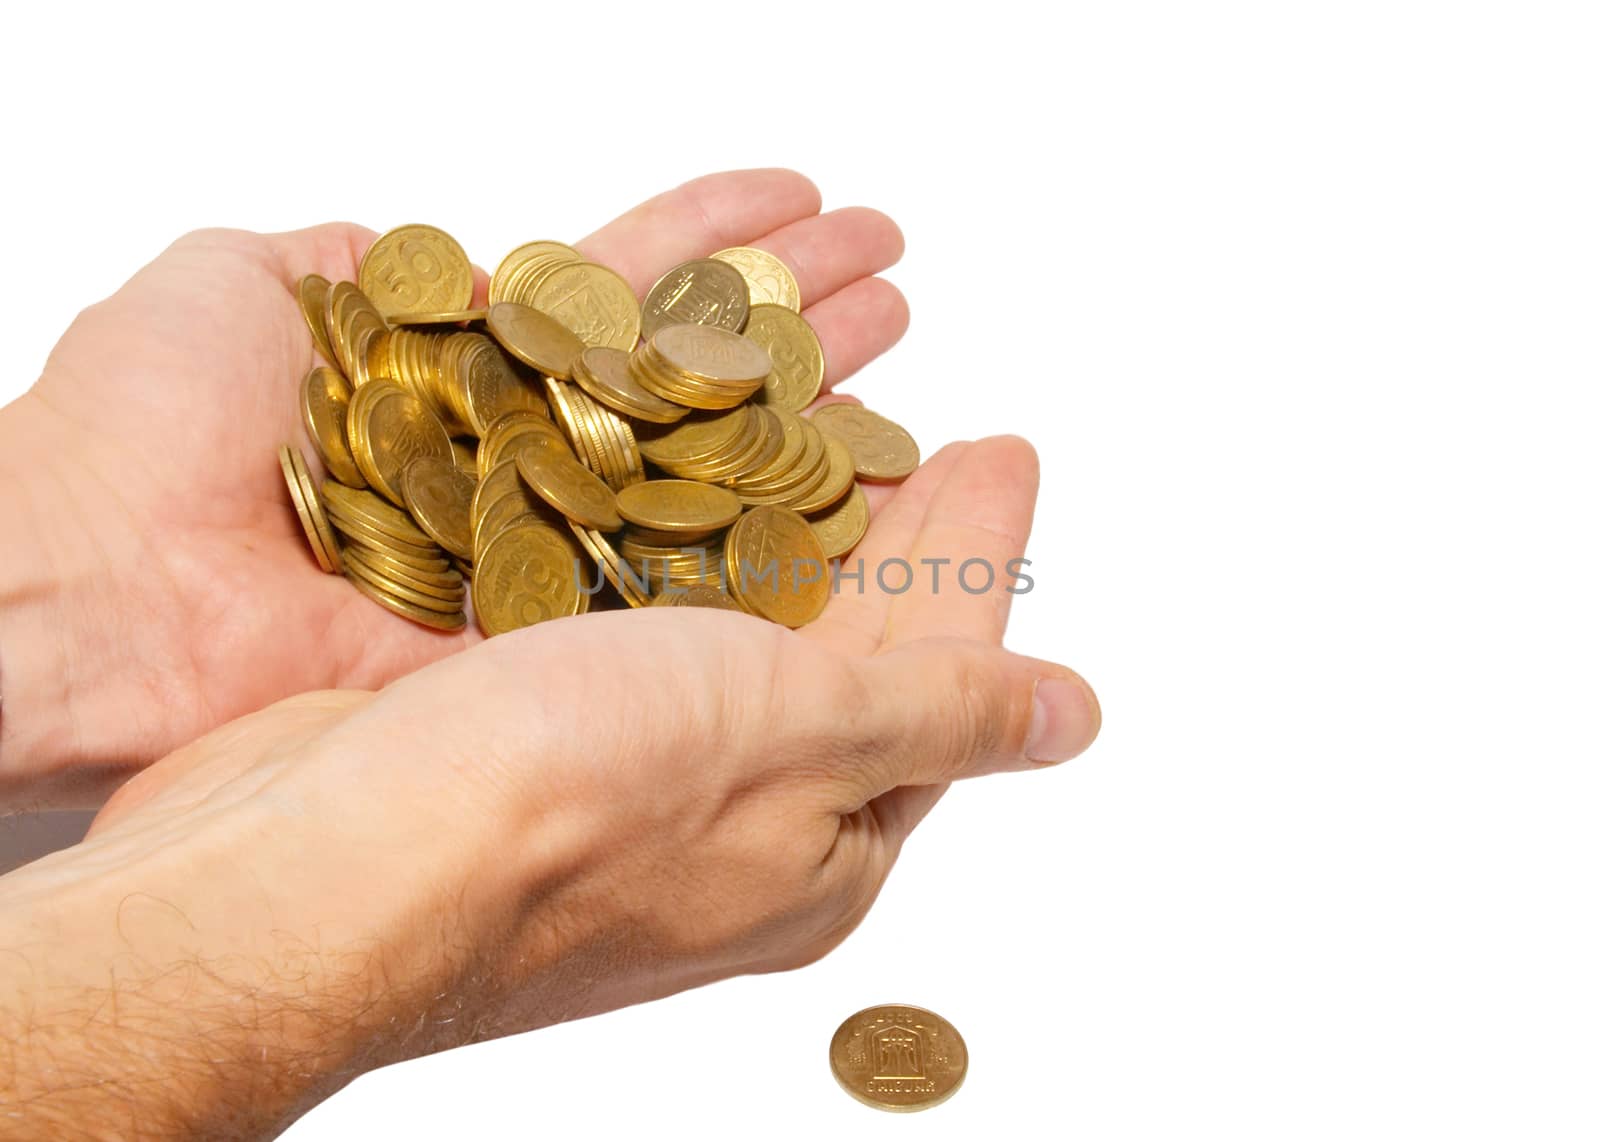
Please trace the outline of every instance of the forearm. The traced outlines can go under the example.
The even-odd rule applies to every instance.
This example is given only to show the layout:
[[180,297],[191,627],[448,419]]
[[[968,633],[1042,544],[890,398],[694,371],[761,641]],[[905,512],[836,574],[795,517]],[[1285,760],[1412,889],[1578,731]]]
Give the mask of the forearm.
[[[117,837],[44,859],[0,881],[0,1107],[0,1138],[78,1137],[251,1138],[270,1135],[363,1070],[415,1051],[410,1022],[398,1017],[421,1002],[413,990],[437,982],[418,970],[400,917],[378,908],[308,896],[296,912],[290,893],[319,873],[310,857],[295,858],[281,818],[248,808],[227,810],[213,826],[176,836]],[[271,866],[257,873],[246,864],[258,853],[272,853]]]

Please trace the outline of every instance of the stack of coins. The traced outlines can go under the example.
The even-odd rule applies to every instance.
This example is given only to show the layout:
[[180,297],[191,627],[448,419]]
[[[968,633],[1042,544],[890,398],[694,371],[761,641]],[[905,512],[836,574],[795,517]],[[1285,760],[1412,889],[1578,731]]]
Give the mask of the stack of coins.
[[867,530],[868,503],[856,480],[903,480],[920,462],[916,444],[901,427],[854,404],[832,404],[802,416],[822,390],[823,357],[789,269],[766,251],[739,247],[680,265],[658,279],[641,304],[618,275],[559,242],[537,241],[513,249],[491,277],[486,307],[474,309],[471,262],[452,237],[432,227],[411,224],[381,235],[363,260],[355,283],[303,278],[297,293],[321,363],[301,383],[301,419],[328,476],[318,489],[297,446],[279,450],[286,484],[316,561],[394,613],[444,631],[465,626],[468,599],[481,630],[490,635],[604,605],[733,608],[793,627],[819,615],[831,590],[828,561],[846,556]]

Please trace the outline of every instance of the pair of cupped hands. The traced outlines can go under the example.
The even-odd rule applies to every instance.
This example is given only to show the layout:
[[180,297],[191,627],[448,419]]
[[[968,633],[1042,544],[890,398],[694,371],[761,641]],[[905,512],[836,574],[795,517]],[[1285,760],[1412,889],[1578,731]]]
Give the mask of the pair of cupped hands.
[[[909,834],[954,779],[1063,761],[1087,747],[1100,725],[1094,694],[1070,669],[1002,650],[1010,593],[970,594],[920,574],[902,594],[882,591],[871,570],[885,559],[984,559],[998,569],[1023,553],[1037,493],[1037,459],[1027,442],[1009,437],[946,445],[901,485],[869,488],[874,520],[856,553],[869,572],[834,596],[819,621],[794,632],[740,614],[680,607],[594,613],[482,640],[473,632],[445,636],[397,619],[315,565],[283,488],[275,447],[303,438],[295,395],[314,353],[293,289],[304,273],[352,280],[371,231],[336,223],[278,235],[215,230],[187,235],[70,326],[34,387],[1,413],[0,790],[9,806],[102,805],[87,840],[0,880],[0,937],[70,941],[51,971],[160,979],[170,963],[205,965],[187,994],[247,992],[257,1008],[283,1007],[261,1026],[222,1029],[191,999],[151,1007],[150,1019],[195,1020],[213,1055],[238,1058],[252,1109],[284,1115],[375,1063],[643,1000],[735,973],[797,967],[827,952],[861,920]],[[577,245],[643,292],[665,268],[729,245],[759,245],[793,268],[835,385],[895,344],[908,326],[906,301],[879,273],[899,259],[903,238],[889,217],[862,207],[821,213],[818,189],[792,171],[762,170],[709,175],[648,201]],[[182,1029],[127,1066],[169,1065]]]

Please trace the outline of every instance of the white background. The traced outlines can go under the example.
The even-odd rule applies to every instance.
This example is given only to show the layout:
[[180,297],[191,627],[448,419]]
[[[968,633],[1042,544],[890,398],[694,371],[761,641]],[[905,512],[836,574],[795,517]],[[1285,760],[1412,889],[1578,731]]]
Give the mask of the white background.
[[[964,1139],[1012,1129],[1070,1139],[1593,1138],[1598,1129],[1597,868],[1597,320],[1600,304],[1597,39],[1578,3],[891,5],[849,4],[556,5],[209,6],[181,15],[143,6],[34,5],[11,17],[0,87],[6,138],[5,398],[22,391],[74,311],[110,291],[176,234],[206,224],[281,229],[333,218],[442,225],[484,265],[527,238],[578,237],[643,196],[713,168],[792,164],[817,179],[830,206],[870,202],[902,221],[910,252],[892,273],[914,311],[907,340],[848,386],[934,447],[953,438],[1020,429],[1044,452],[1033,593],[1016,606],[1011,646],[1076,665],[1098,686],[1107,720],[1098,746],[1063,769],[959,787],[918,833],[866,926],[831,958],[799,974],[738,980],[633,1010],[403,1065],[366,1077],[291,1128],[294,1142],[358,1138],[905,1137]],[[861,1108],[833,1086],[825,1046],[840,1018],[880,1000],[919,1002],[955,1020],[972,1050],[967,1087],[944,1107],[904,1119]]]

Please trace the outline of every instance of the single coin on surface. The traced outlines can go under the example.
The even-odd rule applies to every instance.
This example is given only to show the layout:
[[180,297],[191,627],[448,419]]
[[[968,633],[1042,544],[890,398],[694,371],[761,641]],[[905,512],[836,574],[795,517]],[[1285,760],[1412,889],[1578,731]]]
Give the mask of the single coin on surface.
[[949,1021],[926,1009],[908,1005],[884,1005],[867,1008],[846,1019],[834,1034],[829,1051],[831,1070],[844,1090],[863,1103],[878,1109],[903,1112],[927,1109],[948,1099],[961,1086],[968,1069],[967,1048],[960,1034]]

